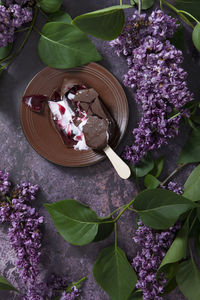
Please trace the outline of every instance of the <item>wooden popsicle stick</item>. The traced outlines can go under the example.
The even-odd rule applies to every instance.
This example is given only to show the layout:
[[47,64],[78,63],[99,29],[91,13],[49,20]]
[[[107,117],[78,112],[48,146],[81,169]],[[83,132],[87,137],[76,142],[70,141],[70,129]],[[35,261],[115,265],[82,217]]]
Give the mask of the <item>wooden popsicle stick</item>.
[[131,173],[129,166],[119,157],[109,145],[107,145],[107,147],[103,149],[104,152],[109,159],[115,169],[120,177],[123,179],[128,179],[130,177]]

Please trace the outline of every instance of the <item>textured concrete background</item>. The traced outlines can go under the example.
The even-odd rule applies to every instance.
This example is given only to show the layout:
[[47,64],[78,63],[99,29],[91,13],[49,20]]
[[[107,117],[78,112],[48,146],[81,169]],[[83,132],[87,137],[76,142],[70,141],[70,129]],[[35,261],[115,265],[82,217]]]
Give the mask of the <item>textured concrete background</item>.
[[[24,179],[34,183],[39,183],[40,189],[35,205],[39,210],[40,214],[45,216],[42,264],[41,262],[42,277],[52,272],[69,276],[69,282],[78,280],[83,276],[89,277],[83,288],[83,300],[108,300],[109,298],[95,282],[92,276],[92,264],[96,259],[99,251],[113,242],[114,236],[105,241],[81,247],[72,246],[65,242],[57,233],[48,215],[43,206],[44,202],[52,202],[68,198],[73,198],[91,206],[100,215],[106,215],[115,208],[128,202],[136,195],[136,187],[134,182],[130,180],[126,181],[121,180],[116,174],[108,160],[91,167],[81,168],[66,168],[55,165],[40,157],[29,145],[24,135],[20,124],[19,111],[21,97],[26,86],[33,76],[44,67],[37,54],[37,42],[39,38],[38,34],[33,32],[29,41],[22,52],[11,66],[0,78],[0,169],[10,172],[13,183],[17,183]],[[14,264],[15,256],[8,239],[6,226],[1,226],[0,231],[0,254],[0,272],[14,284],[20,288],[21,284]],[[126,251],[129,259],[135,256],[137,250],[132,240],[135,228],[136,215],[128,213],[120,219],[118,230],[119,245]],[[104,58],[101,64],[107,67],[122,83],[122,76],[127,70],[126,64],[123,58],[116,57],[106,42],[94,39],[95,44]],[[189,73],[189,86],[194,90],[196,95],[200,95],[199,72],[199,58],[191,43],[190,35],[186,33],[187,42],[184,66]],[[85,0],[73,1],[65,0],[64,5],[66,10],[74,17],[82,13],[111,5],[119,4],[117,0],[108,1],[104,0]],[[187,136],[185,128],[181,128],[179,137],[170,142],[168,146],[159,151],[167,154],[166,164],[162,176],[163,180],[174,168],[178,154]],[[131,132],[141,115],[140,108],[134,103],[132,90],[125,88],[130,108],[130,120],[126,136],[117,150],[120,154],[124,146],[132,140]],[[192,165],[177,176],[177,181],[183,183],[192,169]],[[178,300],[185,299],[178,290],[164,298],[170,300]],[[0,291],[0,300],[20,299],[16,296]],[[44,20],[41,16],[38,21],[38,28],[43,24]]]

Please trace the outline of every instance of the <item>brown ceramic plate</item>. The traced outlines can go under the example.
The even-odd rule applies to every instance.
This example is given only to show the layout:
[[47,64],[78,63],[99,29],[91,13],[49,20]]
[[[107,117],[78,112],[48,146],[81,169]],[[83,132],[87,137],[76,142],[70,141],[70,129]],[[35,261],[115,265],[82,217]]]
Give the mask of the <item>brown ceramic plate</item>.
[[[50,96],[55,88],[61,88],[62,82],[65,77],[76,79],[80,80],[88,86],[94,88],[99,93],[100,97],[108,109],[118,125],[120,133],[118,138],[112,146],[115,147],[121,140],[126,130],[129,115],[127,99],[123,89],[119,83],[112,74],[103,67],[95,63],[91,63],[85,66],[66,70],[59,70],[48,67],[45,68],[34,77],[26,88],[24,95],[39,94],[44,94]],[[47,104],[45,105],[45,109],[43,113],[37,113],[33,112],[21,101],[21,122],[26,138],[34,149],[42,156],[53,163],[64,166],[73,167],[80,167],[94,164],[105,158],[105,154],[98,153],[92,150],[84,151],[75,151],[77,150],[67,148],[62,141],[59,135],[53,126],[50,117],[50,112]]]

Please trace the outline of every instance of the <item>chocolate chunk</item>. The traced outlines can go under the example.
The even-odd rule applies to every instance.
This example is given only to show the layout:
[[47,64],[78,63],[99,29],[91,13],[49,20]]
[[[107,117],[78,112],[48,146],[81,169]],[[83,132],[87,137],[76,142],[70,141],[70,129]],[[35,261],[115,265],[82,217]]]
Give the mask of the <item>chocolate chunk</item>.
[[90,108],[89,103],[81,102],[80,101],[80,106],[84,111],[88,112],[88,111]]
[[76,93],[74,100],[76,102],[83,102],[90,103],[95,100],[95,98],[99,97],[98,96],[98,93],[92,88],[88,89],[80,90]]
[[101,119],[96,116],[89,116],[88,119],[87,123],[84,125],[83,130],[84,135],[87,146],[92,148],[93,149],[101,150],[105,148],[107,146],[108,138],[107,129],[108,131],[108,123],[103,119]]
[[98,116],[103,119],[108,121],[108,118],[104,111],[102,107],[102,104],[99,98],[96,98],[92,104],[90,105],[92,106],[90,106],[93,113],[93,114]]
[[93,116],[93,113],[90,107],[89,108],[87,112],[88,117],[89,116]]

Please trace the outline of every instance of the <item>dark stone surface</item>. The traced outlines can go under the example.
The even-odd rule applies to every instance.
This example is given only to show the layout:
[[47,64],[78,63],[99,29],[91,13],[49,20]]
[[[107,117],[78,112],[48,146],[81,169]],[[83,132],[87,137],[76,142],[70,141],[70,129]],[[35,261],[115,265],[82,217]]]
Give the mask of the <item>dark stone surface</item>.
[[[0,169],[10,172],[13,183],[17,183],[24,179],[40,185],[40,191],[35,204],[40,214],[45,216],[43,251],[41,267],[43,278],[53,271],[59,274],[67,274],[69,282],[78,280],[83,276],[89,276],[83,290],[83,300],[108,300],[108,297],[95,282],[92,276],[92,265],[101,249],[113,242],[113,235],[105,241],[82,247],[71,246],[58,235],[43,205],[46,202],[52,202],[68,198],[73,198],[91,206],[101,216],[106,215],[114,209],[128,202],[135,196],[137,192],[135,183],[131,180],[123,181],[117,176],[108,159],[92,167],[80,168],[66,168],[55,165],[42,158],[31,148],[24,135],[20,124],[19,111],[21,97],[26,86],[33,76],[44,67],[37,54],[37,42],[39,38],[38,34],[33,32],[29,41],[22,52],[8,70],[0,77],[0,130],[1,134],[0,143]],[[3,226],[0,230],[1,243],[0,248],[1,257],[0,262],[0,272],[14,284],[19,287],[24,287],[18,278],[18,274],[15,264],[15,255],[10,246],[7,234],[7,228]],[[128,213],[121,218],[118,227],[118,234],[119,244],[126,252],[129,259],[134,257],[137,250],[132,240],[135,231],[136,215]],[[121,58],[116,57],[108,46],[108,42],[93,39],[104,59],[101,64],[107,67],[122,83],[122,78],[127,69],[125,61]],[[71,1],[67,0],[63,2],[67,11],[74,17],[82,13],[111,5],[119,4],[117,0],[108,1],[104,0],[87,0]],[[183,126],[179,137],[169,143],[169,146],[160,151],[167,154],[166,165],[162,178],[164,179],[174,168],[178,154],[185,140],[187,135]],[[200,86],[196,81],[199,70],[197,56],[191,59],[191,41],[189,36],[189,43],[185,52],[186,59],[184,65],[189,72],[189,82],[192,89],[199,95]],[[117,150],[120,154],[126,143],[132,140],[131,132],[140,117],[139,109],[134,102],[133,93],[130,89],[125,89],[130,105],[130,121],[126,136]],[[183,183],[192,169],[192,165],[177,176],[177,181]],[[185,299],[180,292],[176,291],[164,298],[170,300],[175,299],[179,300]],[[0,291],[0,300],[19,299],[19,297]],[[44,20],[41,16],[38,21],[38,27],[45,21]]]

